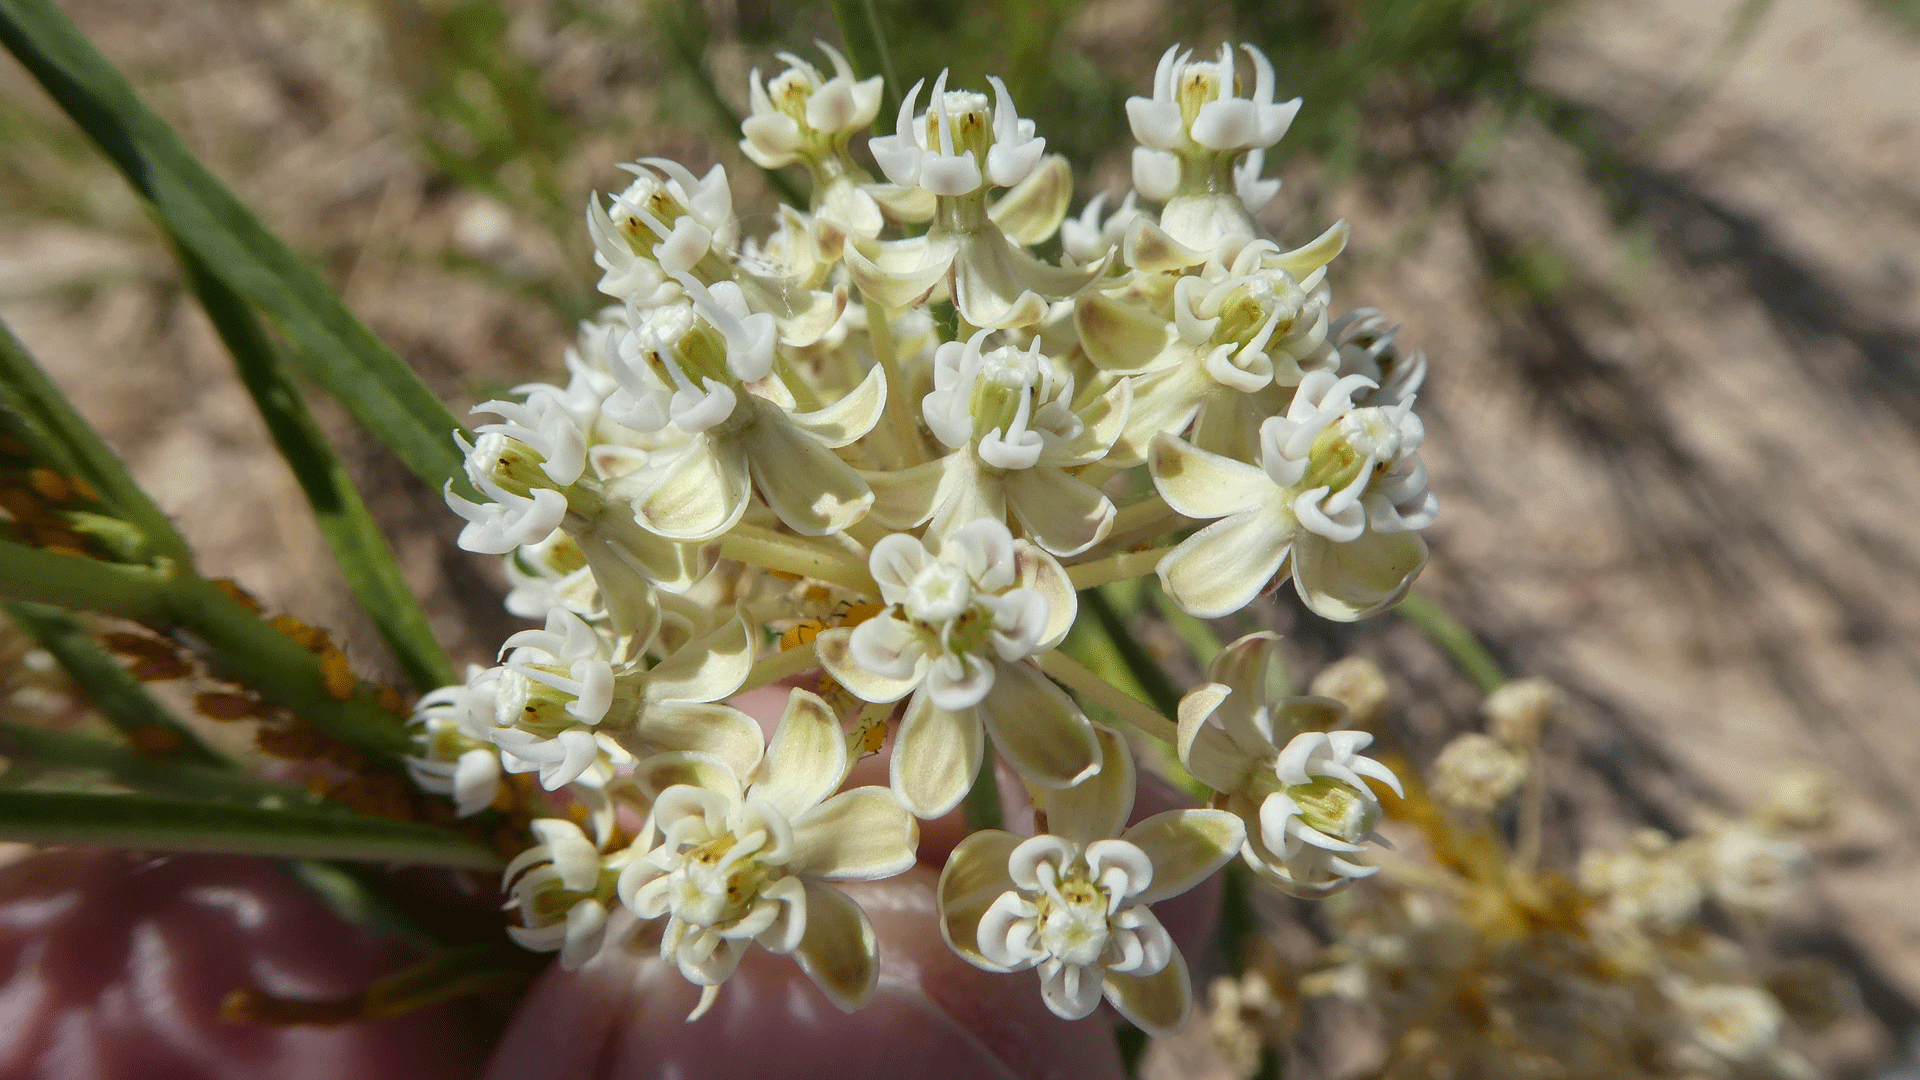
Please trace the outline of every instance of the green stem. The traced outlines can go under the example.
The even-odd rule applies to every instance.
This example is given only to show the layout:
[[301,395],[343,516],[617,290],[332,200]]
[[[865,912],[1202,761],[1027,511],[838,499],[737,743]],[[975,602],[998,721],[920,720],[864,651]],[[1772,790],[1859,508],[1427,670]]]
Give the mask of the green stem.
[[905,469],[921,463],[923,456],[914,416],[915,401],[908,395],[908,378],[897,357],[891,332],[890,312],[882,305],[869,299],[864,304],[870,345],[887,378],[888,392],[884,410],[889,432],[896,447],[898,468]]
[[1085,590],[1114,582],[1142,576],[1153,571],[1157,564],[1172,548],[1165,547],[1139,551],[1122,552],[1089,562],[1066,567],[1068,577],[1076,589]]
[[144,689],[75,617],[60,609],[42,605],[7,602],[3,607],[11,619],[35,638],[60,664],[113,725],[125,734],[156,727],[170,731],[182,741],[179,750],[168,756],[177,761],[189,761],[223,767],[231,763],[211,749]]
[[1165,716],[1120,690],[1094,672],[1060,650],[1056,649],[1038,655],[1033,658],[1042,671],[1146,734],[1171,745],[1177,743],[1177,725]]
[[111,563],[39,549],[0,539],[0,598],[101,612],[150,623],[163,617],[162,594],[174,577],[171,563],[165,560],[156,566]]
[[1162,667],[1149,656],[1133,636],[1124,619],[1109,600],[1109,594],[1113,586],[1083,591],[1079,596],[1082,609],[1091,612],[1125,666],[1156,709],[1163,714],[1177,714],[1181,694]]
[[721,553],[723,557],[769,569],[824,581],[870,596],[879,596],[879,591],[864,561],[837,547],[829,547],[814,539],[796,536],[757,526],[741,524],[735,526],[722,540]]
[[903,92],[879,20],[874,0],[832,0],[832,10],[849,63],[856,75],[863,78],[881,74],[883,95],[879,118],[891,132],[891,122],[896,119]]
[[808,642],[803,645],[777,653],[755,663],[743,684],[735,693],[743,693],[766,686],[818,666],[815,642]]
[[1484,693],[1490,693],[1508,681],[1498,664],[1467,628],[1434,602],[1416,594],[1405,597],[1395,610],[1424,633]]

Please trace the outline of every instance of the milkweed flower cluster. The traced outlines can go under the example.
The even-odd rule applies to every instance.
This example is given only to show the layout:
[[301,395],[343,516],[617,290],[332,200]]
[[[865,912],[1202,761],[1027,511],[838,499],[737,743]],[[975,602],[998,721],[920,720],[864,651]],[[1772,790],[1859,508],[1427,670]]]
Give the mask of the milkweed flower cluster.
[[[941,926],[958,955],[993,972],[1037,971],[1043,1000],[1060,1016],[1085,1017],[1104,999],[1151,1032],[1175,1031],[1192,1008],[1186,967],[1151,905],[1189,889],[1238,856],[1279,889],[1321,897],[1364,875],[1381,793],[1399,787],[1335,700],[1270,693],[1271,635],[1235,642],[1173,720],[1133,707],[1134,735],[1164,739],[1215,793],[1211,808],[1165,812],[1131,825],[1135,772],[1128,740],[1088,719],[1082,700],[1111,700],[1098,676],[1059,651],[1078,617],[1078,591],[1151,573],[1194,616],[1236,615],[1290,578],[1309,607],[1332,620],[1359,620],[1398,601],[1428,557],[1419,530],[1433,519],[1414,407],[1426,360],[1400,349],[1380,312],[1335,312],[1326,271],[1346,242],[1344,224],[1294,249],[1262,237],[1251,216],[1279,187],[1261,168],[1300,103],[1275,101],[1273,69],[1250,45],[1201,61],[1175,48],[1161,62],[1152,93],[1129,102],[1135,185],[1110,211],[1102,193],[1070,217],[1075,178],[999,81],[956,89],[946,73],[912,87],[862,165],[855,142],[881,112],[881,87],[825,45],[823,65],[783,53],[784,72],[751,76],[740,150],[763,168],[804,167],[813,185],[807,206],[780,206],[766,235],[744,233],[726,171],[642,158],[623,191],[589,200],[586,217],[609,306],[581,329],[563,383],[523,385],[462,443],[475,500],[447,490],[466,549],[505,557],[510,611],[541,624],[507,639],[498,664],[421,699],[415,778],[471,815],[499,803],[533,810],[536,843],[506,873],[516,939],[575,968],[602,948],[654,949],[703,990],[702,1013],[750,947],[791,956],[837,1006],[859,1008],[879,971],[872,926],[837,882],[889,877],[913,865],[919,821],[952,813],[999,763],[1024,784],[1044,826],[1037,836],[979,829],[954,851],[941,880]],[[744,691],[799,683],[771,734],[727,701]],[[859,757],[891,748],[886,786],[846,787]],[[623,905],[642,930],[606,941],[609,912]]]

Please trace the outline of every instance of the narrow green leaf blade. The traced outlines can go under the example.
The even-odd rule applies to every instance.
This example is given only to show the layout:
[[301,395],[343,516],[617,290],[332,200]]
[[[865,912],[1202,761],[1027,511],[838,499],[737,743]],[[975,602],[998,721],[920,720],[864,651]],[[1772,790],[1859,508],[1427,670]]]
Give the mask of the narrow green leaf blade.
[[435,640],[424,615],[401,574],[391,550],[292,381],[285,374],[278,350],[251,308],[188,249],[176,248],[190,284],[226,346],[274,441],[301,486],[338,565],[360,604],[369,614],[410,680],[422,691],[458,681],[452,665]]
[[0,539],[0,598],[102,612],[152,623],[163,620],[162,593],[174,576],[165,568],[113,563],[36,548]]
[[152,204],[161,223],[237,292],[269,314],[297,347],[306,374],[340,400],[367,430],[395,451],[423,480],[437,489],[450,479],[464,486],[460,456],[448,435],[460,425],[409,368],[348,311],[318,272],[277,238],[190,153],[164,121],[141,103],[128,83],[50,0],[0,0],[0,40]]
[[409,863],[472,869],[497,869],[501,863],[496,854],[456,833],[431,826],[310,809],[244,807],[140,795],[0,790],[0,839],[43,844],[78,844],[156,851],[194,852]]
[[0,720],[0,751],[11,763],[0,777],[0,788],[93,791],[118,788],[148,795],[271,809],[290,807],[350,815],[351,810],[302,788],[259,779],[236,770],[151,757],[93,735],[49,731]]
[[7,602],[3,605],[7,615],[53,656],[114,726],[128,735],[140,729],[158,727],[172,732],[182,744],[173,758],[214,766],[227,763],[146,691],[76,618],[64,611],[43,605]]
[[15,423],[7,425],[34,445],[33,449],[51,459],[46,462],[88,482],[104,500],[144,535],[152,548],[183,566],[190,565],[187,546],[166,516],[136,484],[113,451],[89,425],[8,328],[0,320],[0,405],[15,414]]

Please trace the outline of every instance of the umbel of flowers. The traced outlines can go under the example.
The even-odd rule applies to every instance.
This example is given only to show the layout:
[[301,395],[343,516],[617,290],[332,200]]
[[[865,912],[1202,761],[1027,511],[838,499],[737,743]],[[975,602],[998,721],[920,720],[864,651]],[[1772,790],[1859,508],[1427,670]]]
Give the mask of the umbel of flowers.
[[[541,624],[507,639],[498,664],[421,699],[416,779],[470,814],[512,804],[535,813],[533,845],[506,872],[515,939],[576,968],[604,948],[657,950],[713,1001],[748,948],[790,955],[840,1008],[858,1009],[875,986],[875,938],[864,912],[836,883],[890,877],[914,864],[919,820],[954,813],[998,761],[1021,781],[1046,831],[1030,837],[983,827],[957,847],[941,876],[942,930],[961,957],[994,972],[1036,971],[1045,1003],[1063,1017],[1087,1016],[1103,998],[1150,1032],[1177,1030],[1192,1008],[1185,965],[1151,908],[1240,857],[1275,888],[1322,897],[1365,875],[1380,791],[1398,788],[1335,700],[1272,693],[1270,634],[1233,643],[1172,719],[1133,704],[1059,649],[1078,616],[1077,592],[1150,573],[1192,615],[1233,616],[1290,579],[1309,609],[1336,621],[1372,616],[1401,598],[1428,556],[1418,530],[1433,519],[1413,405],[1426,368],[1377,311],[1334,312],[1325,270],[1345,244],[1344,224],[1292,250],[1261,236],[1253,217],[1279,188],[1261,169],[1299,104],[1275,101],[1272,68],[1250,45],[1207,60],[1169,49],[1147,97],[1132,98],[1134,188],[1109,215],[1104,192],[1069,217],[1075,179],[995,78],[982,90],[916,83],[864,165],[853,148],[879,112],[880,88],[826,46],[824,68],[796,56],[771,80],[753,73],[741,150],[762,167],[804,167],[813,184],[807,206],[782,206],[766,236],[743,232],[724,171],[642,158],[625,190],[589,201],[586,217],[610,306],[580,330],[563,383],[523,385],[464,446],[476,503],[448,493],[466,549],[506,557],[510,611]],[[1135,773],[1128,738],[1161,738],[1214,794],[1211,807],[1131,820]],[[797,687],[772,734],[727,701],[768,685]],[[888,751],[888,786],[845,787],[855,760]],[[1080,702],[1092,699],[1129,721],[1126,735],[1089,722]],[[617,942],[604,934],[613,908],[626,907],[644,929]]]

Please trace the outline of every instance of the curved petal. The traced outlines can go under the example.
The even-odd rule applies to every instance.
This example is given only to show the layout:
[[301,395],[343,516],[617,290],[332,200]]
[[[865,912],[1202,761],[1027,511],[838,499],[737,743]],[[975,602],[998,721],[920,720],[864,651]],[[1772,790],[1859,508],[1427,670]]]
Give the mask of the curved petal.
[[947,274],[959,245],[955,237],[930,235],[887,242],[857,242],[844,245],[843,260],[861,295],[895,311],[911,306],[927,295]]
[[1399,601],[1427,561],[1428,549],[1425,540],[1416,533],[1382,533],[1370,530],[1354,541],[1342,544],[1303,534],[1294,551],[1295,586],[1306,605],[1321,617],[1348,623],[1375,614]]
[[1177,752],[1182,765],[1197,779],[1215,791],[1228,792],[1238,789],[1263,762],[1248,754],[1216,723],[1209,722],[1232,693],[1231,688],[1219,683],[1212,683],[1195,689],[1183,697],[1178,708]]
[[[664,752],[690,751],[711,756],[740,778],[751,777],[761,761],[765,743],[759,725],[740,710],[721,704],[675,702],[657,704],[645,709],[632,729],[620,735],[620,741],[637,755],[647,757]],[[673,780],[679,783],[698,783],[690,780]]]
[[823,802],[793,822],[794,852],[787,864],[795,873],[830,880],[876,880],[901,874],[915,863],[919,824],[886,787],[870,786],[844,791]]
[[1027,780],[1043,788],[1058,789],[1078,784],[1100,770],[1103,755],[1093,727],[1068,696],[1026,661],[1015,663],[998,663],[994,686],[976,709],[1002,756]]
[[779,407],[756,398],[753,404],[758,420],[739,434],[755,486],[782,522],[804,536],[823,536],[838,532],[866,514],[875,497],[856,471],[818,439],[796,426]]
[[1163,434],[1154,438],[1149,448],[1149,467],[1157,490],[1174,510],[1191,518],[1206,519],[1219,518],[1249,511],[1282,495],[1262,468],[1197,449],[1177,438]]
[[1222,519],[1194,534],[1158,562],[1157,572],[1169,596],[1190,614],[1203,618],[1220,618],[1240,610],[1265,591],[1286,560],[1294,541],[1294,522],[1282,507],[1268,507]]
[[1136,783],[1135,766],[1132,755],[1123,738],[1109,727],[1093,725],[1101,752],[1101,765],[1098,772],[1070,788],[1045,791],[1044,796],[1048,832],[1081,846],[1118,835],[1133,807]]
[[745,511],[751,487],[746,454],[731,440],[703,434],[694,438],[660,472],[650,474],[647,488],[634,503],[635,518],[642,526],[660,536],[678,540],[703,540],[721,535],[739,521]]
[[1143,977],[1108,972],[1103,987],[1107,999],[1123,1017],[1154,1038],[1165,1038],[1174,1035],[1185,1025],[1191,1011],[1191,982],[1185,961],[1176,948],[1170,962],[1155,975]]
[[1150,886],[1137,900],[1141,903],[1154,903],[1188,891],[1230,861],[1242,848],[1246,834],[1244,823],[1228,811],[1205,809],[1174,809],[1151,816],[1128,829],[1120,838],[1140,848],[1153,862],[1153,878]]
[[984,752],[984,734],[977,710],[955,713],[937,708],[924,693],[913,695],[897,731],[889,778],[893,792],[917,818],[935,818],[952,810],[964,798],[978,772]]
[[846,894],[834,888],[809,882],[805,884],[806,931],[793,955],[805,973],[837,1007],[848,1013],[859,1009],[871,997],[878,980],[877,944],[872,926],[861,908]]
[[1085,295],[1076,302],[1075,322],[1084,351],[1096,367],[1105,371],[1133,374],[1152,368],[1178,337],[1172,323],[1155,315],[1148,308],[1096,290]]
[[1039,466],[1007,473],[1004,479],[1007,504],[1029,538],[1044,549],[1060,557],[1082,553],[1105,537],[1118,511],[1102,491],[1058,468]]
[[684,645],[647,673],[644,694],[648,701],[712,702],[731,696],[745,682],[753,663],[754,650],[745,621],[737,617],[729,620],[718,629]]
[[791,822],[816,807],[843,782],[849,763],[845,736],[834,713],[817,695],[796,688],[790,692],[786,706],[769,745],[752,792],[769,803]]
[[1047,155],[1031,173],[994,202],[987,215],[1007,236],[1023,246],[1031,247],[1044,242],[1056,232],[1067,214],[1074,187],[1072,171],[1066,159],[1058,155]]
[[1044,652],[1057,646],[1065,637],[1077,616],[1077,593],[1060,563],[1036,545],[1024,540],[1016,540],[1013,545],[1015,561],[1015,588],[1032,589],[1047,601],[1048,618],[1033,651]]
[[915,529],[932,517],[936,503],[936,495],[943,483],[943,476],[959,455],[951,454],[904,470],[888,472],[860,472],[874,494],[875,500],[869,515],[876,521],[892,529]]
[[1000,896],[1015,887],[1008,873],[1009,857],[1022,841],[1021,837],[1005,831],[988,829],[969,834],[950,854],[939,879],[938,900],[942,935],[955,953],[975,966],[992,971],[1006,971],[1010,969],[987,960],[978,949],[978,927],[983,916]]
[[883,413],[888,390],[883,368],[876,364],[856,388],[834,403],[812,412],[794,414],[791,418],[794,424],[812,435],[831,449],[848,445],[871,431]]
[[978,327],[1004,327],[1030,325],[1044,316],[1048,302],[1074,298],[1102,278],[1112,255],[1086,267],[1058,266],[1038,260],[1010,242],[998,228],[990,226],[965,234],[952,260],[952,291],[956,309],[969,324]]
[[919,686],[929,662],[925,653],[920,652],[910,676],[897,678],[871,671],[855,662],[849,654],[849,642],[854,630],[841,627],[822,632],[815,639],[816,655],[825,671],[845,688],[864,701],[882,703],[896,701],[906,696]]
[[659,754],[641,761],[632,775],[634,782],[648,798],[657,799],[661,793],[674,786],[683,785],[717,793],[730,805],[737,805],[743,796],[738,776],[719,756],[698,752],[672,752]]

